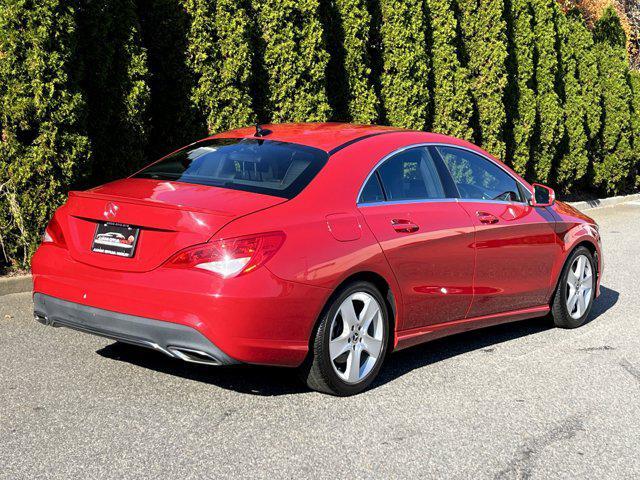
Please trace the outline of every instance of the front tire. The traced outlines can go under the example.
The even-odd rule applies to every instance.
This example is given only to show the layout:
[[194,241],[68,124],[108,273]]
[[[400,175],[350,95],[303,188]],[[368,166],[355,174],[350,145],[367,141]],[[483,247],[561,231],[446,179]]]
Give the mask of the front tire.
[[566,261],[555,292],[552,307],[552,315],[556,326],[562,328],[576,328],[582,326],[586,321],[592,307],[596,289],[596,275],[597,269],[593,255],[586,247],[581,246],[574,250]]
[[354,395],[366,389],[377,376],[386,355],[389,336],[389,319],[385,302],[377,287],[367,282],[359,281],[346,286],[336,293],[323,312],[311,346],[310,358],[301,368],[301,376],[310,389],[339,396]]

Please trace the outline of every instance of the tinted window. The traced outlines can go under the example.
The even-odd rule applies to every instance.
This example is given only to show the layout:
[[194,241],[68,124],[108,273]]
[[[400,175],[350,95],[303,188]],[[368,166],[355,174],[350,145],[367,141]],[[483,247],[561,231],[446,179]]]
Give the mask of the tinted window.
[[472,199],[515,201],[521,201],[521,195],[516,180],[492,162],[480,156],[469,151],[451,147],[437,147],[457,187],[461,198]]
[[385,200],[385,198],[380,185],[377,174],[375,172],[369,179],[363,188],[359,203],[369,203],[380,202]]
[[446,197],[442,183],[435,164],[431,156],[425,148],[414,148],[398,154],[383,164],[378,170],[388,201],[423,199],[438,199]]
[[275,141],[251,139],[214,139],[196,143],[181,150],[144,169],[134,176],[140,178],[149,178],[207,185],[291,198],[297,194],[307,185],[326,163],[328,155],[319,149],[296,144]]

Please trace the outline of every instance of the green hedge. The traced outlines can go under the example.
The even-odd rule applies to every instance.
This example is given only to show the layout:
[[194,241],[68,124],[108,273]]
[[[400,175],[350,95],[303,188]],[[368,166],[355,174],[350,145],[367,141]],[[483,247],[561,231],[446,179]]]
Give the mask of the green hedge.
[[583,191],[601,195],[629,192],[640,187],[640,74],[629,70],[625,35],[615,11],[609,7],[591,30],[577,11],[564,12],[554,0],[229,0],[0,0],[0,263],[25,268],[49,217],[71,188],[84,188],[126,175],[160,155],[209,133],[261,121],[347,121],[384,124],[442,132],[475,141],[508,163],[529,180],[547,182],[564,194]]
[[459,48],[460,39],[458,37],[459,26],[458,19],[454,13],[452,0],[429,0],[427,4],[432,20],[432,34],[433,94],[434,116],[432,130],[461,138],[469,141],[473,139],[473,128],[469,120],[472,116],[473,106],[470,78],[468,69],[462,65],[464,52]]
[[79,87],[79,62],[76,55],[78,42],[74,10],[62,0],[13,1],[4,1],[0,9],[0,131],[0,246],[4,257],[15,265],[26,266],[39,239],[39,235],[54,210],[64,199],[66,193],[74,184],[83,180],[92,161],[90,141],[87,135],[86,101]]
[[248,125],[256,120],[252,105],[251,90],[253,50],[251,48],[251,21],[245,9],[235,0],[219,0],[214,3],[206,0],[185,0],[185,7],[190,16],[190,24],[188,48],[188,64],[197,77],[197,84],[193,89],[192,100],[205,117],[209,131],[220,131]]

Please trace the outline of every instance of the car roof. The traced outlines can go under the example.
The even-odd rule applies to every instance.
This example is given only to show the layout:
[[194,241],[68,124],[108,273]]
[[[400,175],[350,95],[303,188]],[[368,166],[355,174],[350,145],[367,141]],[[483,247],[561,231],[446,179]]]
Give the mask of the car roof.
[[320,149],[331,153],[361,139],[385,133],[407,131],[399,128],[383,126],[374,126],[332,122],[325,123],[304,123],[270,124],[260,125],[263,130],[271,132],[262,137],[255,137],[256,130],[255,126],[241,128],[224,132],[214,135],[208,138],[259,138],[301,144]]

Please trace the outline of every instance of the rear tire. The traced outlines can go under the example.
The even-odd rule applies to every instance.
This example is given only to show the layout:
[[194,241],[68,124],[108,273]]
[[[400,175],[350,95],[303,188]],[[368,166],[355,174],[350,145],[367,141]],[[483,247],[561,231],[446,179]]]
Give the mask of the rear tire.
[[321,315],[315,336],[312,340],[310,356],[300,369],[300,375],[310,389],[338,396],[347,396],[359,393],[366,389],[377,376],[386,355],[389,336],[389,318],[384,298],[376,287],[368,282],[358,281],[341,288],[332,298]]
[[576,328],[582,326],[586,321],[592,307],[596,289],[597,269],[593,255],[586,247],[580,246],[570,254],[563,268],[554,296],[552,306],[552,316],[556,326],[562,328]]

